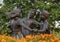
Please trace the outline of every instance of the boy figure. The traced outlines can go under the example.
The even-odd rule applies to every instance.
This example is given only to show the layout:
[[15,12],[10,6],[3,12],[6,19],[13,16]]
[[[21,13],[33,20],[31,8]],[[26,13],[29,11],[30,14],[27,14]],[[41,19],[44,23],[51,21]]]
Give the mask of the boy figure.
[[41,23],[40,21],[41,26],[40,24],[40,29],[38,31],[39,33],[44,34],[50,34],[50,30],[49,25],[47,21],[49,15],[48,11],[44,10],[42,10],[40,15]]
[[19,39],[23,37],[22,31],[22,27],[26,27],[24,28],[30,31],[32,31],[30,28],[25,25],[20,17],[20,10],[18,9],[16,9],[12,11],[8,14],[9,19],[10,17],[10,22],[8,26],[8,29],[9,27],[12,31],[12,33],[13,37],[18,38],[19,38]]
[[[28,17],[29,18],[23,19],[24,24],[31,28],[33,31],[31,32],[25,29],[24,28],[23,26],[22,31],[22,32],[24,35],[24,36],[32,34],[32,32],[35,32],[35,29],[33,29],[38,25],[40,25],[38,22],[33,19],[36,14],[36,10],[35,9],[31,9],[29,12]],[[35,24],[35,27],[34,26]]]

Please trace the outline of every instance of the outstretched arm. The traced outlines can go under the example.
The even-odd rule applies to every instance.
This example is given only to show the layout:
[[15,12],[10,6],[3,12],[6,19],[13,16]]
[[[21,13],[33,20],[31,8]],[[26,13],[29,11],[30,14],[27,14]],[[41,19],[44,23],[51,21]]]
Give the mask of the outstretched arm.
[[42,25],[40,23],[34,20],[33,19],[33,23],[37,25]]
[[47,28],[48,30],[48,24],[44,24],[40,26],[43,26],[41,28],[43,29],[38,30],[38,32],[42,32],[46,31]]
[[38,32],[43,32],[47,29],[45,28],[41,29],[43,30],[38,30]]
[[32,29],[23,23],[23,21],[19,24],[23,25],[21,26],[30,31],[32,31]]

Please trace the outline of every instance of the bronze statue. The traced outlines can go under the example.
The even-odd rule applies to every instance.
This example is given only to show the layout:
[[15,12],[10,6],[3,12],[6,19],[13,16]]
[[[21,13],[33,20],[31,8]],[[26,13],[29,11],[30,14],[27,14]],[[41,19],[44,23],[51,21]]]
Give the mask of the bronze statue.
[[32,31],[30,28],[25,25],[20,17],[20,10],[18,9],[16,9],[12,11],[8,14],[8,16],[10,19],[10,24],[9,22],[8,29],[9,27],[12,31],[12,33],[13,37],[18,38],[22,38],[23,37],[22,30],[23,27],[28,30],[31,31]]
[[31,29],[34,31],[31,32],[27,30],[23,28],[22,31],[23,35],[24,33],[24,36],[32,34],[32,32],[34,32],[35,32],[36,29],[33,29],[38,25],[40,25],[38,22],[33,19],[36,14],[36,10],[35,9],[31,9],[28,14],[28,18],[24,19],[23,20],[24,24],[31,28]]
[[40,21],[41,26],[40,24],[40,29],[38,31],[39,33],[44,34],[50,34],[50,30],[49,25],[47,21],[47,20],[49,16],[49,12],[45,10],[42,10],[40,15],[41,23]]

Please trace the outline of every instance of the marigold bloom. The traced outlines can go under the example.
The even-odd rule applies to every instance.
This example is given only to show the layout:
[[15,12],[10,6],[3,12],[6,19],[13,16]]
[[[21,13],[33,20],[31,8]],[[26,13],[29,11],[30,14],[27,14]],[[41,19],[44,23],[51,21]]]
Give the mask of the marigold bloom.
[[29,40],[34,38],[30,35],[28,35],[24,38],[26,38],[26,40]]
[[6,42],[6,40],[4,39],[2,39],[1,42]]
[[0,38],[1,42],[11,42],[9,41],[14,42],[28,42],[29,39],[29,42],[33,42],[34,40],[38,40],[35,42],[60,42],[60,38],[55,35],[51,34],[42,34],[40,35],[32,35],[34,36],[30,35],[27,35],[25,38],[19,39],[12,37],[4,35],[0,35]]
[[60,40],[57,41],[60,42]]
[[38,35],[33,36],[34,39],[37,39],[38,37]]

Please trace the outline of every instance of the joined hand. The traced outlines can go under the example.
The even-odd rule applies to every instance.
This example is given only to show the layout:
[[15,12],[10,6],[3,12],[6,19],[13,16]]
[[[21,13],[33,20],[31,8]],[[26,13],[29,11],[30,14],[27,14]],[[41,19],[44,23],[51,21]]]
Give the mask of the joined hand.
[[39,30],[35,29],[31,29],[34,31],[32,32],[37,32]]

